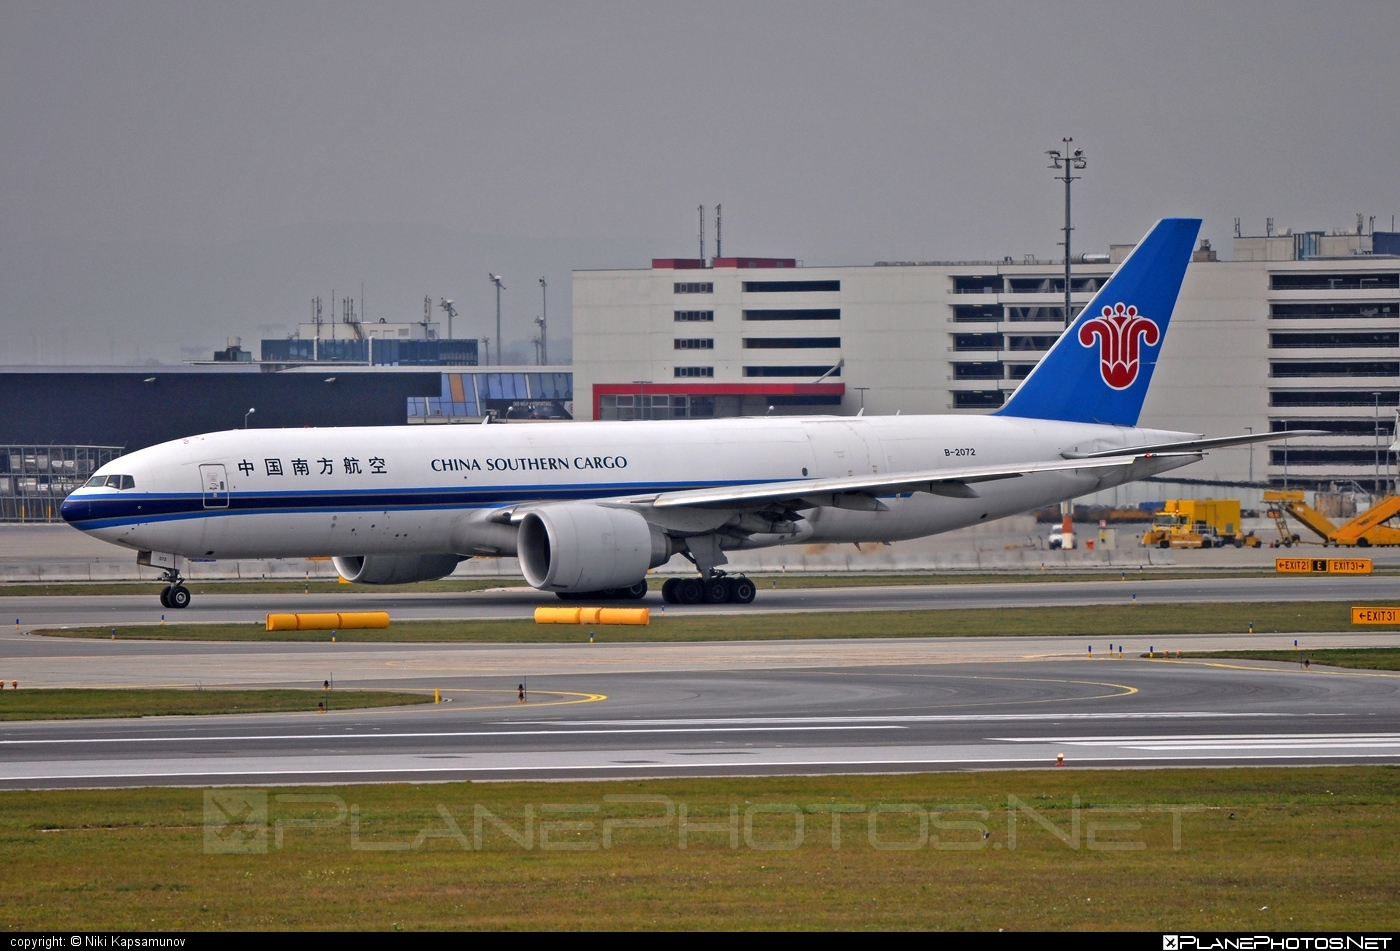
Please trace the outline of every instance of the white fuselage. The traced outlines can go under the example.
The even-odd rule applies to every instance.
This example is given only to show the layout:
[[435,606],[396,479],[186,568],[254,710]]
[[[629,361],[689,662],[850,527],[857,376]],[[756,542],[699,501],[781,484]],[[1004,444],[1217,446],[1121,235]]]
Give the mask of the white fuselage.
[[[521,504],[628,497],[694,488],[821,478],[1061,461],[1063,454],[1145,446],[1191,435],[1122,427],[1003,417],[898,416],[851,418],[830,417],[264,430],[234,430],[177,440],[124,455],[99,472],[131,476],[131,488],[83,487],[64,502],[64,517],[78,528],[115,544],[195,558],[261,558],[424,553],[515,554],[512,530],[492,513]],[[1079,496],[1189,463],[1192,457],[1144,459],[1128,469],[1042,473],[978,484],[975,499],[917,493],[883,498],[883,512],[824,507],[805,510],[798,535],[749,537],[743,548],[795,542],[893,541],[926,536]],[[646,517],[677,535],[711,530],[732,513],[657,509]]]

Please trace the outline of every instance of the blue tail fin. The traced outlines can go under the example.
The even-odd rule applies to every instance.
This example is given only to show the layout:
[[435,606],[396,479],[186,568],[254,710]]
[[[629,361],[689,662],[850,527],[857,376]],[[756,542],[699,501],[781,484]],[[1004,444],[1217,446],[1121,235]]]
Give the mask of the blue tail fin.
[[1137,423],[1201,223],[1201,219],[1167,218],[1159,221],[1116,271],[996,415],[1133,426]]

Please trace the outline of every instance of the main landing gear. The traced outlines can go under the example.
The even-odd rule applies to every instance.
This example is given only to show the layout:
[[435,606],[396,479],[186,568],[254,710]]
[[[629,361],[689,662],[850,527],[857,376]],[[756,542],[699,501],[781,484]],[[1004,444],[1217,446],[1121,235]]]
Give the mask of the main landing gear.
[[159,597],[163,607],[174,609],[184,609],[190,605],[192,598],[191,592],[185,585],[177,570],[167,568],[164,580],[170,583],[162,589]]
[[662,588],[663,602],[670,604],[732,603],[749,605],[756,597],[756,585],[745,576],[731,577],[714,572],[707,578],[671,578],[664,582]]

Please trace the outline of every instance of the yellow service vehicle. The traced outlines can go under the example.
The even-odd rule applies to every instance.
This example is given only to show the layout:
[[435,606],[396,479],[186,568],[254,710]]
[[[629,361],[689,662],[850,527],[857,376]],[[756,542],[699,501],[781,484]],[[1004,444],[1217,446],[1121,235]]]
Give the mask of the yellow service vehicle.
[[1387,496],[1379,500],[1369,509],[1339,527],[1335,525],[1315,508],[1306,504],[1301,490],[1269,490],[1264,493],[1263,499],[1272,505],[1270,512],[1279,528],[1281,541],[1286,546],[1302,543],[1300,537],[1290,532],[1284,514],[1291,516],[1322,539],[1321,544],[1336,547],[1400,546],[1400,528],[1393,523],[1400,515],[1400,496]]
[[1143,535],[1142,546],[1166,548],[1207,548],[1231,546],[1238,548],[1246,546],[1258,548],[1262,542],[1251,532],[1246,532],[1242,529],[1240,501],[1231,499],[1165,500],[1162,511],[1154,514],[1151,528]]

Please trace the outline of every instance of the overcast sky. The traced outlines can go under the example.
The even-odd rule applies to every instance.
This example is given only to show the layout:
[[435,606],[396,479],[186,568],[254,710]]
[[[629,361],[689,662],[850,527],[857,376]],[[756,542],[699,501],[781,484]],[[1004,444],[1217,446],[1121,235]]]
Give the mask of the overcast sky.
[[424,294],[457,299],[459,337],[495,333],[490,269],[504,273],[507,355],[527,360],[542,275],[549,279],[551,328],[565,356],[571,269],[645,266],[651,256],[695,255],[696,205],[724,203],[725,253],[795,256],[812,265],[1054,254],[1063,205],[1042,153],[1071,134],[1090,160],[1076,191],[1077,249],[1135,240],[1160,215],[1204,215],[1204,234],[1227,253],[1236,215],[1255,234],[1272,215],[1280,228],[1351,228],[1359,211],[1385,229],[1400,210],[1399,3],[1380,3],[1062,3],[757,3],[737,4],[81,3],[4,1],[0,23],[0,364],[97,363],[204,358],[228,336],[283,335],[307,317],[312,296],[364,292],[368,318],[417,319]]

